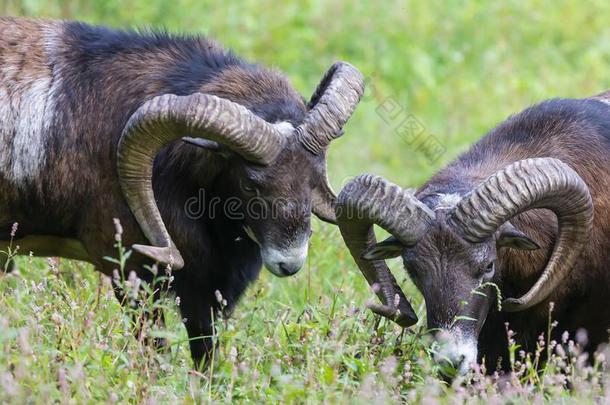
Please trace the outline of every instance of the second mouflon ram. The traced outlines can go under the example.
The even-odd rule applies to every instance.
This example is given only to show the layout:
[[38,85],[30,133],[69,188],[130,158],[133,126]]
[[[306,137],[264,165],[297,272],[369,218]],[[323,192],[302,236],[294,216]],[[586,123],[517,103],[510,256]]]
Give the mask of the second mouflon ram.
[[[495,371],[498,364],[505,369],[509,367],[506,322],[516,334],[514,338],[522,350],[533,352],[539,334],[547,332],[550,304],[554,303],[552,318],[559,322],[553,336],[558,341],[563,330],[574,333],[583,327],[588,333],[588,352],[607,341],[610,324],[610,143],[610,92],[588,99],[559,99],[543,102],[507,119],[416,191],[405,190],[377,176],[363,175],[348,183],[338,197],[337,216],[342,235],[359,267],[382,301],[382,305],[371,303],[371,309],[406,326],[416,324],[417,316],[382,259],[401,257],[406,271],[425,299],[427,322],[440,344],[437,356],[440,363],[450,363],[461,372],[466,372],[471,364],[484,359],[488,370]],[[392,233],[389,239],[376,244],[372,224],[377,224]],[[498,311],[498,295],[493,284],[497,285],[504,299]]]
[[231,309],[248,284],[258,276],[262,264],[279,277],[296,273],[306,259],[312,212],[325,221],[334,222],[334,196],[326,177],[326,152],[330,142],[339,135],[363,93],[363,76],[349,64],[337,63],[327,72],[307,105],[282,73],[244,61],[205,37],[122,31],[65,21],[0,18],[0,231],[7,246],[12,223],[19,222],[13,246],[19,245],[21,254],[68,257],[87,261],[109,276],[117,266],[103,258],[116,255],[113,217],[121,220],[124,242],[135,249],[126,270],[135,269],[144,280],[153,277],[140,269],[155,262],[170,264],[176,272],[172,287],[180,298],[180,308],[189,336],[192,357],[198,365],[212,348],[212,312],[219,307],[214,291],[219,290]]

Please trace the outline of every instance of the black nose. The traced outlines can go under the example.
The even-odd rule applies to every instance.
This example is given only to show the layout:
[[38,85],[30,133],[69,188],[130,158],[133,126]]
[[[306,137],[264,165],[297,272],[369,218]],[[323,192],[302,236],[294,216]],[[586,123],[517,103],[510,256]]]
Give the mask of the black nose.
[[299,271],[300,267],[294,266],[292,266],[281,261],[278,265],[281,272],[283,276],[289,276],[293,275]]

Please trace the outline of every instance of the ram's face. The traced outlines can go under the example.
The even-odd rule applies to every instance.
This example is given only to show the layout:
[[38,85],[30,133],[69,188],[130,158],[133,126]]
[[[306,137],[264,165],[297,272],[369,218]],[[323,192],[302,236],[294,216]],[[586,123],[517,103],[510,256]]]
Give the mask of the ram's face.
[[447,223],[443,214],[439,212],[436,219],[416,245],[406,246],[393,237],[367,250],[363,257],[369,261],[401,256],[410,278],[423,295],[426,305],[428,328],[435,338],[435,358],[447,375],[456,371],[463,373],[477,360],[477,342],[479,333],[485,321],[491,304],[495,297],[490,283],[493,279],[495,274],[496,247],[494,237],[482,243],[471,243],[465,240]]
[[295,274],[304,265],[308,251],[308,244],[311,233],[312,200],[314,191],[324,179],[324,156],[314,156],[297,144],[286,147],[280,154],[275,162],[267,166],[256,166],[241,160],[239,164],[235,164],[231,172],[230,179],[232,193],[239,202],[240,212],[245,233],[260,246],[261,256],[266,268],[274,274],[281,277]]
[[492,240],[482,243],[470,243],[464,240],[449,227],[442,223],[437,223],[416,246],[404,249],[402,255],[404,266],[412,280],[424,297],[426,305],[428,327],[435,336],[436,344],[435,357],[446,373],[456,370],[463,373],[477,360],[477,346],[478,336],[487,316],[491,304],[495,298],[493,289],[490,284],[495,273],[496,247]]

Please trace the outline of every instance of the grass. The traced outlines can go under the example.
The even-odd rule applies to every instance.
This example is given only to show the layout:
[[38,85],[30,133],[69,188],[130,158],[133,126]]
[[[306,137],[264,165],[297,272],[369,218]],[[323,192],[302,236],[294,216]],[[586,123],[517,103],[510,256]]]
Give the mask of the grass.
[[[131,312],[145,311],[148,307],[123,311],[114,297],[109,282],[86,265],[65,260],[18,258],[19,272],[0,278],[0,402],[33,403],[68,402],[198,403],[202,402],[343,403],[397,402],[460,403],[465,401],[501,403],[538,402],[591,403],[610,398],[602,357],[592,366],[585,365],[577,343],[540,341],[540,350],[549,350],[555,357],[541,373],[534,372],[538,354],[523,355],[513,346],[514,372],[508,383],[477,373],[448,385],[439,379],[429,357],[429,347],[422,325],[408,332],[378,319],[364,309],[364,302],[373,298],[345,248],[336,229],[316,221],[307,267],[293,278],[280,280],[265,272],[249,290],[230,320],[217,320],[218,349],[211,370],[192,372],[185,333],[171,297],[160,304],[168,307],[168,328],[150,332],[169,339],[171,352],[156,354],[134,338]],[[600,0],[590,2],[537,0],[490,3],[482,1],[446,2],[388,1],[384,3],[315,0],[287,5],[269,0],[243,2],[199,0],[74,1],[6,0],[0,3],[0,13],[70,18],[120,27],[163,26],[173,31],[209,33],[244,57],[283,69],[303,95],[310,95],[324,71],[338,58],[351,62],[368,76],[369,91],[346,129],[346,135],[332,145],[329,159],[331,181],[337,190],[349,178],[365,171],[379,174],[403,186],[417,186],[507,116],[537,101],[553,97],[584,97],[610,88],[609,2]],[[401,118],[414,115],[428,138],[438,140],[445,152],[433,160],[415,143],[397,134],[401,121],[383,114],[389,102],[402,108]],[[395,261],[391,265],[422,319],[426,310],[421,298]],[[571,391],[565,388],[565,376],[571,376]],[[135,288],[128,277],[126,288]]]

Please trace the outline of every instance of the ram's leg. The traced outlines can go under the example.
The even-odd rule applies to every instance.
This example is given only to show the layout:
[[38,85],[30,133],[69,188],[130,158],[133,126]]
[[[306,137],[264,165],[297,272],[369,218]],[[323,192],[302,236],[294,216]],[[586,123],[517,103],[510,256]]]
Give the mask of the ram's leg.
[[181,313],[185,321],[185,325],[189,339],[190,350],[195,369],[200,370],[207,368],[214,355],[215,344],[213,336],[214,334],[212,318],[212,313],[213,309],[210,305],[207,309],[203,309],[191,312],[189,308],[185,310],[181,305]]
[[0,250],[7,253],[10,248],[13,255],[29,255],[43,257],[65,257],[63,258],[92,262],[89,255],[81,242],[75,239],[44,235],[29,235],[12,241],[4,240],[0,240]]
[[192,359],[193,359],[195,369],[201,370],[207,367],[210,361],[213,357],[214,350],[213,327],[213,315],[216,310],[214,304],[213,298],[205,288],[197,283],[180,283],[175,286],[177,295],[180,297],[180,307],[181,315],[187,331]]

